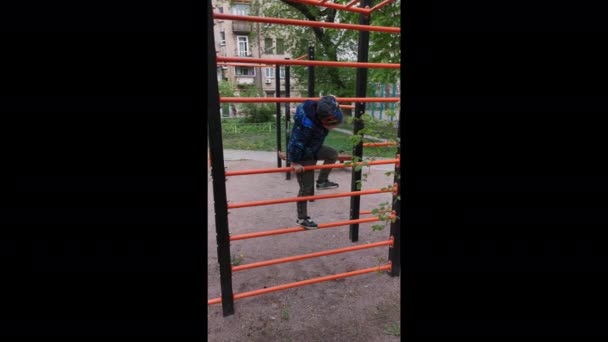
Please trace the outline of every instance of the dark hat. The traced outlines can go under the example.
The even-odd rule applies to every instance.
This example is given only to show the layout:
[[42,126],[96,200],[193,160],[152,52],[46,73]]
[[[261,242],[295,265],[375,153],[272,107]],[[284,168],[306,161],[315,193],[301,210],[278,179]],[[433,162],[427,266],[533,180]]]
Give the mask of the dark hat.
[[317,115],[320,121],[325,125],[336,125],[342,122],[343,118],[342,113],[339,108],[339,106],[334,96],[324,96],[318,101],[317,106]]

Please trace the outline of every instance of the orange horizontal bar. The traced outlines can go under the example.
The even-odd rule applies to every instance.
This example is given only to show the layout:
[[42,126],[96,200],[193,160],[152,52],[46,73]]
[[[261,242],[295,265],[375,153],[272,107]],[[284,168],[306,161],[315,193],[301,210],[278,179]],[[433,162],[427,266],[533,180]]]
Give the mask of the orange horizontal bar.
[[[374,272],[387,270],[387,271],[391,270],[392,266],[390,262],[386,265],[378,266],[370,268],[321,277],[300,281],[276,286],[252,291],[235,294],[233,296],[233,300],[236,300],[244,298],[263,294],[302,286],[322,282],[359,275]],[[208,301],[208,305],[221,303],[221,297],[209,300]]]
[[294,2],[306,4],[318,6],[338,9],[353,12],[361,13],[365,14],[369,13],[369,9],[360,8],[358,7],[354,7],[346,8],[346,6],[329,2],[323,3],[322,4],[317,1],[313,0],[291,0],[289,1]]
[[307,58],[308,54],[305,54],[303,55],[294,59],[299,60],[306,58]]
[[[224,176],[250,175],[255,174],[287,172],[295,171],[294,167],[284,167],[280,168],[270,168],[252,169],[232,171],[226,171]],[[335,163],[337,164],[317,165],[305,166],[303,167],[305,171],[320,169],[327,169],[340,168],[351,167],[353,165],[345,166],[345,164]],[[389,159],[385,160],[371,161],[367,162],[368,165],[376,165],[395,164],[399,161],[396,159]],[[360,166],[363,162],[352,163]]]
[[371,31],[391,33],[400,33],[400,27],[390,27],[366,25],[354,24],[335,23],[303,20],[267,17],[253,16],[247,16],[228,14],[214,13],[214,19],[221,19],[245,21],[256,22],[281,24],[301,26],[316,27],[357,30],[362,31]]
[[356,107],[353,105],[339,105],[340,108],[344,108],[353,109]]
[[380,3],[372,7],[369,11],[369,13],[370,13],[376,10],[386,6],[387,5],[395,1],[396,0],[385,0]]
[[258,262],[242,265],[232,267],[232,271],[235,272],[255,268],[267,266],[277,264],[308,259],[316,257],[324,256],[348,252],[353,251],[366,249],[389,245],[389,246],[393,247],[393,240],[388,240],[356,246],[353,246],[342,248],[324,251],[294,256],[276,259]]
[[[297,226],[299,227],[293,227],[281,229],[251,233],[241,234],[230,236],[229,240],[234,241],[253,238],[276,235],[299,232],[307,231],[305,228]],[[366,223],[379,221],[379,218],[375,217],[367,218],[351,220],[337,221],[328,223],[324,223],[318,224],[318,229],[323,229],[336,227],[354,224]]]
[[397,144],[397,142],[381,142],[379,143],[363,143],[363,146],[366,147],[374,147],[391,146],[396,146]]
[[[223,103],[280,103],[303,102],[307,100],[312,100],[317,101],[321,98],[317,97],[291,97],[285,98],[267,97],[263,98],[257,97],[220,97],[220,102]],[[363,103],[378,102],[399,102],[401,98],[397,97],[382,97],[372,98],[362,97],[358,98],[354,97],[355,98],[337,98],[336,97],[337,101],[348,102],[359,102]]]
[[348,3],[345,7],[345,8],[349,8],[353,6],[356,3],[358,3],[356,2],[360,0],[352,0],[352,1]]
[[[372,211],[370,210],[366,211],[362,211],[361,210],[360,215],[367,215],[372,214]],[[383,213],[392,211],[390,210],[392,209],[387,209],[385,210],[378,210],[378,213]]]
[[346,67],[367,68],[388,68],[398,69],[402,66],[397,63],[375,63],[353,62],[322,61],[312,60],[277,59],[270,59],[246,57],[233,57],[219,56],[215,58],[219,62],[243,62],[267,64],[293,65],[310,66]]
[[268,205],[285,203],[300,202],[312,200],[345,197],[351,197],[363,195],[367,195],[383,193],[390,192],[388,193],[395,192],[389,189],[385,190],[377,189],[370,190],[365,190],[331,194],[306,196],[286,198],[245,202],[236,203],[227,205],[227,209],[233,209],[247,207]]

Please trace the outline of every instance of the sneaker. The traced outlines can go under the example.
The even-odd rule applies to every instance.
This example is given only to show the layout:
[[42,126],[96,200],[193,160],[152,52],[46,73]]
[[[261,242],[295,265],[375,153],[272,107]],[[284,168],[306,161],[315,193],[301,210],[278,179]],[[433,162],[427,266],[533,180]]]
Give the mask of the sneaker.
[[311,218],[307,216],[306,218],[302,219],[297,219],[297,224],[306,229],[309,230],[317,229],[318,227],[318,225],[310,219]]
[[316,187],[316,189],[321,190],[323,190],[337,188],[339,187],[339,184],[330,181],[327,181],[323,182],[317,182]]

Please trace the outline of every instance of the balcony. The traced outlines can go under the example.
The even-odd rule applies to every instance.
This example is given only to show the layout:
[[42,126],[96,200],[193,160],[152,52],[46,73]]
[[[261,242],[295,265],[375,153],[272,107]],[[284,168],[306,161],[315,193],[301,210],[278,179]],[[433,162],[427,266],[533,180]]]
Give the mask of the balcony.
[[252,32],[252,23],[243,21],[234,20],[233,22],[232,20],[232,29],[234,33],[248,33]]

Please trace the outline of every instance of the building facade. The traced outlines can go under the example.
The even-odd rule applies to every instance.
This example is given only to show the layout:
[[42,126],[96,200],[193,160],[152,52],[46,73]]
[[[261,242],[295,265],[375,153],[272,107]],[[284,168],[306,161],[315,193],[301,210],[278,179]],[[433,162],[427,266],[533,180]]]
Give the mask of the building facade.
[[[217,56],[230,57],[241,57],[279,59],[292,58],[291,54],[286,49],[284,40],[278,38],[259,34],[262,23],[258,23],[243,21],[214,19],[214,30]],[[266,97],[276,97],[275,66],[269,66],[247,65],[247,63],[233,63],[226,65],[218,64],[217,71],[218,82],[227,81],[232,85],[236,96],[240,96],[240,90],[247,86],[254,86]],[[212,0],[213,9],[215,13],[223,13],[237,15],[251,15],[251,0]],[[238,110],[238,106],[224,105],[222,109],[222,117],[242,115]],[[280,70],[281,88],[281,97],[285,97],[285,70],[282,66]],[[290,97],[300,96],[295,89],[295,78],[290,78]],[[298,104],[292,104],[293,109]]]

